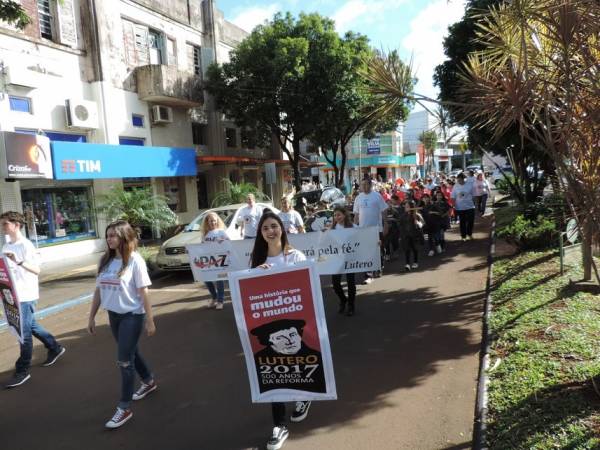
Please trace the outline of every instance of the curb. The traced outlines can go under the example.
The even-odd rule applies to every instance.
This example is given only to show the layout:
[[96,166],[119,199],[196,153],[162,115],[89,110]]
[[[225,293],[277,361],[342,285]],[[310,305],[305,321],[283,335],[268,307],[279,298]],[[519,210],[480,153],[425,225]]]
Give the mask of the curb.
[[490,339],[489,330],[489,318],[491,311],[491,297],[493,277],[493,266],[495,253],[496,237],[496,220],[493,215],[489,239],[488,264],[488,272],[486,282],[486,295],[484,305],[484,312],[482,324],[482,340],[480,354],[480,362],[478,378],[477,394],[476,399],[472,450],[488,450],[485,443],[488,399],[488,388],[489,380],[488,376]]

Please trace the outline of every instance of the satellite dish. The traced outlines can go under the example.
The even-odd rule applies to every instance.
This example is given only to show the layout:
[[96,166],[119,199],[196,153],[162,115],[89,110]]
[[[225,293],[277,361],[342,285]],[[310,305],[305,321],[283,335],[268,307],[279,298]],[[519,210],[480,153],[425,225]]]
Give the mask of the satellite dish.
[[578,240],[579,236],[579,232],[578,225],[576,219],[571,219],[567,222],[566,229],[566,239],[572,244],[573,244]]

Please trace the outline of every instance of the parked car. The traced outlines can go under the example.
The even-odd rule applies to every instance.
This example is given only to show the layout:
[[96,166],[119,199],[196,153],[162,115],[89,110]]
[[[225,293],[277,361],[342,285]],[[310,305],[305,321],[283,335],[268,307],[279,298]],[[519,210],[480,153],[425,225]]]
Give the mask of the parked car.
[[[157,265],[162,270],[173,271],[190,270],[189,258],[186,250],[185,245],[197,243],[201,243],[203,235],[201,230],[202,222],[208,213],[213,212],[219,215],[224,222],[226,227],[226,232],[231,240],[241,239],[239,226],[241,221],[240,214],[240,210],[246,206],[246,203],[242,203],[214,208],[203,211],[178,234],[169,239],[163,243],[157,256]],[[269,203],[256,203],[264,208],[268,208],[272,210],[276,213],[280,211]]]

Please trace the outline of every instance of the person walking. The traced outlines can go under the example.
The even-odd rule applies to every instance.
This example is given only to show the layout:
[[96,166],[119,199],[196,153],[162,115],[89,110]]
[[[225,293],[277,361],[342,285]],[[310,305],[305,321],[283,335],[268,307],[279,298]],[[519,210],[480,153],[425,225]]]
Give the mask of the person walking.
[[256,204],[255,195],[251,193],[249,193],[246,198],[247,206],[240,210],[239,217],[241,219],[240,234],[244,239],[254,239],[257,235],[257,224],[262,216],[263,210],[261,206]]
[[[251,268],[259,267],[265,269],[276,267],[293,265],[306,260],[306,256],[300,251],[295,249],[289,244],[286,231],[280,217],[272,211],[266,211],[262,216],[258,225],[258,232],[251,255],[250,264]],[[267,450],[276,450],[281,448],[289,435],[287,424],[285,403],[276,402],[271,404],[272,409],[273,427],[272,433],[266,444]],[[299,422],[305,419],[308,413],[311,403],[310,401],[297,401],[295,409],[290,419],[293,422]]]
[[[96,330],[95,317],[100,306],[107,310],[112,333],[117,343],[117,364],[121,373],[121,397],[114,414],[104,427],[111,429],[119,428],[132,418],[133,414],[130,408],[132,400],[140,400],[157,389],[153,374],[138,349],[138,342],[144,326],[148,336],[153,336],[156,330],[151,306],[148,296],[148,288],[151,284],[145,261],[137,251],[137,234],[128,222],[120,220],[108,225],[105,233],[107,248],[99,263],[97,280],[89,315],[88,332],[94,336]],[[135,372],[141,377],[141,384],[138,390],[134,392]]]
[[[347,293],[347,297],[345,294],[341,284],[343,274],[336,274],[332,275],[332,282],[333,288],[339,299],[339,307],[338,311],[341,315],[345,312],[347,316],[353,316],[355,312],[356,286],[354,273],[346,273]],[[339,206],[334,209],[332,230],[347,228],[353,228],[357,226],[352,221],[348,210],[344,207]],[[346,304],[348,308],[346,312]]]
[[281,204],[282,208],[279,215],[284,225],[284,227],[287,233],[290,234],[305,233],[304,224],[301,215],[296,211],[292,207],[290,199],[286,195],[281,200]]
[[47,350],[47,357],[42,366],[52,366],[66,351],[65,347],[58,343],[54,336],[47,331],[36,321],[34,316],[36,303],[39,299],[39,277],[40,270],[37,252],[32,242],[23,235],[22,230],[26,223],[23,214],[15,211],[9,211],[0,215],[0,222],[4,234],[9,238],[2,248],[2,252],[8,261],[8,265],[14,282],[14,288],[21,306],[21,319],[23,331],[23,341],[20,345],[20,355],[15,364],[15,371],[12,378],[5,384],[5,388],[12,388],[22,385],[31,378],[30,371],[33,349],[33,336],[42,342]]
[[[356,197],[353,207],[354,217],[354,221],[360,228],[372,226],[378,227],[380,240],[380,246],[383,245],[383,238],[384,232],[387,233],[386,215],[385,212],[388,206],[383,199],[380,194],[372,190],[372,180],[363,180],[361,183],[362,192]],[[366,285],[372,281],[373,273],[367,271],[365,281]],[[383,259],[383,248],[381,254]],[[383,269],[383,260],[381,265]]]
[[[404,202],[404,212],[400,219],[400,239],[405,252],[405,267],[406,273],[418,267],[418,245],[422,244],[424,239],[423,232],[423,228],[425,223],[423,218],[418,209],[414,200],[408,200]],[[413,261],[411,265],[411,253],[413,257]]]
[[[229,240],[223,220],[215,213],[211,212],[206,215],[202,224],[203,242],[216,242],[220,243],[226,240]],[[218,310],[222,310],[224,306],[224,280],[219,280],[215,282],[207,281],[205,284],[211,296],[211,301],[209,304],[209,308],[214,308]]]
[[472,238],[475,215],[475,207],[473,199],[473,191],[474,193],[473,183],[465,183],[465,174],[461,173],[457,175],[457,183],[453,188],[451,196],[455,203],[454,207],[459,218],[461,238],[463,242]]
[[482,217],[485,213],[486,207],[488,197],[490,193],[490,187],[488,182],[485,178],[484,172],[478,172],[475,181],[473,182],[474,196],[474,202],[477,210]]

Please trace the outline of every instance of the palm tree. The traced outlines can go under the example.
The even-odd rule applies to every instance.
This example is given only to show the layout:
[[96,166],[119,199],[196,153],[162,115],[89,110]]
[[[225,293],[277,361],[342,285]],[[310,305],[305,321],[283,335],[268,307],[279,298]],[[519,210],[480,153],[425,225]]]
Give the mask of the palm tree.
[[251,183],[234,183],[227,179],[222,179],[225,186],[224,190],[216,195],[211,203],[211,207],[235,204],[245,202],[248,194],[254,194],[257,201],[270,201],[269,197],[259,190],[257,186]]

